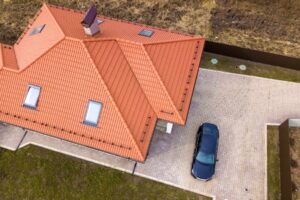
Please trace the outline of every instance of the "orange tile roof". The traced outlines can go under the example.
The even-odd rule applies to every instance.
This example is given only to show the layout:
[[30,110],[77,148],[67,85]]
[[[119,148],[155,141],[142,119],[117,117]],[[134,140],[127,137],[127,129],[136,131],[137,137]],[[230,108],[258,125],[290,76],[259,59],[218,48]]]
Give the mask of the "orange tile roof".
[[[0,44],[0,90],[1,94],[0,109],[0,120],[67,140],[139,161],[145,160],[157,118],[180,124],[185,124],[204,44],[204,38],[171,32],[151,27],[99,16],[105,22],[99,25],[101,32],[92,37],[85,34],[80,23],[84,15],[82,12],[72,10],[44,4],[41,9],[15,45],[11,47]],[[89,99],[101,102],[103,106],[97,127],[82,124]],[[29,84],[41,86],[41,91],[37,110],[28,109],[22,106]],[[137,35],[141,29],[148,29],[156,31],[150,38]],[[38,34],[30,36],[31,31],[36,27],[45,24],[44,30]]]

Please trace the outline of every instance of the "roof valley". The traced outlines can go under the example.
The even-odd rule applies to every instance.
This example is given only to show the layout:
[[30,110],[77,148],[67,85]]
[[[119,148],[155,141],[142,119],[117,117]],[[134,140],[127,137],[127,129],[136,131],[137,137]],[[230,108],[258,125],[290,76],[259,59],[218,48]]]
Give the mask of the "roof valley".
[[105,83],[104,79],[103,79],[101,74],[97,68],[95,63],[90,54],[84,42],[82,40],[81,43],[90,61],[91,62],[94,69],[98,75],[100,80],[102,83],[104,87],[112,102],[112,103],[117,111],[118,114],[125,127],[125,128],[129,134],[132,141],[133,141],[135,148],[136,148],[139,155],[141,159],[144,159],[144,157],[141,152],[141,150],[135,139],[131,133],[131,132],[127,123],[119,109],[113,96],[109,90],[106,83]]
[[184,123],[184,120],[178,111],[178,110],[173,101],[170,95],[170,94],[167,89],[161,78],[161,77],[157,71],[157,70],[154,65],[152,60],[151,59],[144,46],[145,45],[141,45],[144,53],[150,64],[150,65],[152,68],[157,77],[160,84],[164,91],[167,95],[167,97],[170,102],[180,121],[180,123]]
[[163,119],[162,115],[161,110],[154,106],[154,102],[152,102],[150,98],[148,97],[152,95],[147,94],[147,90],[144,86],[144,84],[141,84],[140,81],[143,81],[141,77],[138,77],[137,66],[138,68],[137,63],[134,62],[129,59],[129,54],[131,53],[127,46],[125,45],[134,45],[134,46],[139,48],[143,54],[143,56],[146,60],[147,64],[150,68],[148,70],[152,71],[151,75],[155,77],[157,86],[162,89],[162,91],[166,97],[169,104],[172,108],[172,112],[175,113],[178,123],[184,123],[184,121],[181,116],[172,99],[160,77],[154,66],[150,57],[145,49],[143,44],[127,41],[122,40],[118,40],[118,43],[122,51],[126,58],[126,59],[134,70],[134,74],[138,81],[140,86],[143,88],[143,92],[145,93],[148,100],[148,101],[153,108],[156,112],[156,115]]

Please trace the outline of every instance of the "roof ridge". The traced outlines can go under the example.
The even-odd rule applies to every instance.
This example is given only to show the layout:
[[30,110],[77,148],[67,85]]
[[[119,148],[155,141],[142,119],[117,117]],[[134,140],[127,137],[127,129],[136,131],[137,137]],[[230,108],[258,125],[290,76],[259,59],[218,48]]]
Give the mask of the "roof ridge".
[[157,77],[159,82],[162,87],[162,88],[167,95],[167,97],[169,100],[177,115],[178,116],[179,116],[181,122],[184,122],[184,120],[178,111],[178,110],[173,101],[165,85],[161,79],[161,78],[156,69],[150,57],[143,44],[141,45],[143,52],[144,52],[147,59],[150,65],[154,72],[154,73]]
[[[138,84],[141,89],[141,90],[145,96],[148,103],[151,107],[153,110],[154,111],[156,111],[155,110],[151,104],[146,94],[141,85],[141,84],[138,79],[136,75],[132,69],[130,62],[129,63],[128,59],[123,50],[120,46],[119,42],[121,41],[122,42],[128,42],[127,40],[117,40],[116,38],[116,42],[118,46],[121,51],[123,56],[124,56],[127,63],[130,66],[129,69],[132,73]],[[143,46],[141,45],[143,44],[138,43],[132,42],[133,43],[137,45]],[[158,115],[154,112],[155,113],[156,117]],[[130,42],[132,41],[128,41]]]
[[121,120],[125,126],[126,129],[129,133],[130,137],[133,141],[135,147],[137,148],[139,156],[143,159],[144,157],[140,148],[135,139],[131,133],[131,132],[127,123],[124,119],[124,118],[117,105],[114,99],[114,98],[108,89],[108,88],[105,82],[96,66],[93,59],[92,58],[84,42],[84,41],[79,42],[81,43],[83,47],[85,52],[87,53],[88,57],[97,73],[100,78],[100,79],[103,83],[105,91],[108,93],[111,98],[112,102],[114,105],[115,109],[116,109],[118,114],[121,119]]
[[20,73],[27,69],[28,68],[33,64],[36,62],[49,52],[64,40],[65,40],[65,37],[64,37],[58,41],[56,42],[58,43],[56,43],[46,51],[37,58],[34,60],[32,62],[22,69],[21,69],[17,72]]
[[[167,29],[157,27],[143,24],[135,22],[132,22],[128,20],[119,19],[111,17],[109,17],[101,15],[98,15],[96,16],[105,19],[107,19],[115,21],[123,22],[126,23],[143,27],[166,32],[176,34],[193,37],[195,36],[191,34],[178,31],[175,31]],[[64,10],[71,11],[83,14],[86,12],[76,9],[68,8],[51,4],[47,3],[43,3],[50,7],[52,7],[58,9]]]
[[41,7],[34,16],[30,19],[28,24],[22,33],[17,40],[15,44],[16,45],[18,45],[21,40],[25,35],[32,25],[36,20],[42,11],[42,7]]
[[133,44],[142,44],[144,43],[132,41],[124,39],[117,37],[106,37],[104,38],[95,38],[83,39],[84,42],[91,42],[102,41],[106,41],[113,40],[119,42],[117,41],[125,42]]
[[58,22],[58,21],[55,16],[54,14],[53,16],[53,14],[47,3],[42,4],[45,6],[45,7],[49,12],[54,20],[55,24],[59,27],[59,29],[63,35],[65,38],[66,36],[66,34],[65,33]]

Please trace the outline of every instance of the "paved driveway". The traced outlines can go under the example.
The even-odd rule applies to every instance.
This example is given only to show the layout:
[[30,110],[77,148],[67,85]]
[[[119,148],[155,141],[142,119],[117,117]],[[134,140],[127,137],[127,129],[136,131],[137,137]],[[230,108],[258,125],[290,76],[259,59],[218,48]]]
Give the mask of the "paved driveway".
[[[151,145],[149,156],[145,164],[138,164],[136,174],[159,180],[202,194],[210,194],[215,196],[219,199],[242,200],[260,200],[264,199],[266,192],[266,123],[280,123],[290,117],[300,117],[300,84],[286,82],[213,71],[201,69],[193,97],[186,127],[175,126],[174,130],[171,135],[164,134],[156,132]],[[194,148],[195,134],[199,125],[204,122],[209,122],[216,123],[219,127],[220,131],[219,152],[219,161],[216,168],[216,175],[214,179],[206,183],[200,182],[193,179],[190,174],[192,158]]]
[[[198,193],[216,197],[217,199],[240,200],[265,200],[266,190],[266,123],[280,123],[289,118],[300,118],[300,84],[240,75],[201,69],[199,75],[193,97],[186,127],[175,126],[171,135],[155,132],[151,145],[148,158],[144,164],[137,164],[135,174],[176,186]],[[217,165],[215,179],[205,183],[194,180],[190,174],[191,164],[195,140],[195,135],[198,125],[204,122],[216,123],[220,130],[219,161]],[[20,147],[32,143],[56,151],[122,170],[130,172],[134,169],[134,162],[62,140],[28,131]]]

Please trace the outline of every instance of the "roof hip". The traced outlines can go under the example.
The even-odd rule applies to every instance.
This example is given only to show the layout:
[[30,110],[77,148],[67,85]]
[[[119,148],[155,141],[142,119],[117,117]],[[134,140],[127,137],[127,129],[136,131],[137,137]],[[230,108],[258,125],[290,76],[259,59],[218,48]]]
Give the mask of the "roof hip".
[[117,111],[118,114],[125,127],[129,134],[131,139],[132,139],[134,145],[136,150],[137,150],[138,154],[142,161],[143,159],[144,161],[144,155],[143,157],[142,152],[137,142],[131,133],[131,132],[127,123],[119,109],[113,96],[110,92],[107,86],[107,85],[99,72],[94,61],[91,56],[84,42],[85,41],[81,41],[81,43],[89,59],[92,64],[93,67],[97,74],[100,78],[101,82],[102,82],[106,92],[108,93],[112,101],[112,103]]

